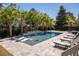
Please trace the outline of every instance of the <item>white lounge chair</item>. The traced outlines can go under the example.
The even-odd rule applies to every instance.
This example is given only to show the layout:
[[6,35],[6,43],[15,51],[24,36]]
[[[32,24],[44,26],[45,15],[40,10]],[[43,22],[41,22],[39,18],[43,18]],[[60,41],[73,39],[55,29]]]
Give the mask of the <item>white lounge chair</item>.
[[55,46],[61,47],[66,49],[72,45],[70,43],[59,41],[61,42],[54,42],[55,44]]
[[75,38],[75,36],[71,37],[73,36],[64,36],[64,38],[73,39]]
[[70,42],[74,39],[64,38],[59,39],[62,41],[66,41]]
[[72,34],[67,34],[66,36],[74,37],[76,35]]
[[25,38],[23,37],[21,37],[16,40],[21,40]]
[[27,38],[22,39],[24,40],[20,40],[23,42],[29,39]]
[[77,34],[76,35],[72,34],[67,34],[67,35],[63,37],[73,39]]
[[71,42],[73,40],[79,35],[79,31],[74,37],[69,36],[65,36],[59,40],[70,41]]
[[25,39],[21,40],[21,42],[22,42],[29,40],[33,40],[30,38],[23,38]]
[[[55,46],[63,47],[63,48],[67,48],[73,46],[74,44],[77,44],[79,41],[78,39],[79,39],[79,32],[74,36],[74,39],[63,38],[60,42],[54,42],[55,43]],[[73,41],[70,43],[68,42],[70,40],[70,41]],[[62,40],[66,40],[66,41],[62,41]],[[68,40],[68,41],[67,41]]]

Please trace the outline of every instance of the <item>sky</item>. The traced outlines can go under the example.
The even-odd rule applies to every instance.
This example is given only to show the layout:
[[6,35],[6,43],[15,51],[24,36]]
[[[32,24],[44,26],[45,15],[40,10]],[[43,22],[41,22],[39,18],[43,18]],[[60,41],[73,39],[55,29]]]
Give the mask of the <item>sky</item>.
[[23,10],[23,11],[27,10],[28,11],[32,8],[34,8],[38,11],[43,13],[47,13],[51,18],[56,19],[57,13],[59,12],[59,8],[62,4],[66,10],[66,12],[70,12],[73,13],[76,18],[77,18],[79,11],[79,3],[20,3],[16,4],[18,6],[16,7],[20,9],[18,10]]

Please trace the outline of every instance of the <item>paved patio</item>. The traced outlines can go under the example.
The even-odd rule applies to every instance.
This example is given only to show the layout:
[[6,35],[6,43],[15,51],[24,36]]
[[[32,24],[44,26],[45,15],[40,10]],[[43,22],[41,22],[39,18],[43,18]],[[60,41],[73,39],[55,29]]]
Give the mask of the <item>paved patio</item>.
[[0,41],[0,45],[1,45],[7,50],[15,56],[60,56],[61,54],[64,50],[54,47],[54,43],[52,42],[57,41],[59,41],[60,38],[66,34],[68,33],[66,32],[62,32],[64,33],[57,36],[52,39],[52,38],[48,40],[44,41],[33,46],[20,42],[16,42],[15,40],[8,40],[4,39],[1,43]]

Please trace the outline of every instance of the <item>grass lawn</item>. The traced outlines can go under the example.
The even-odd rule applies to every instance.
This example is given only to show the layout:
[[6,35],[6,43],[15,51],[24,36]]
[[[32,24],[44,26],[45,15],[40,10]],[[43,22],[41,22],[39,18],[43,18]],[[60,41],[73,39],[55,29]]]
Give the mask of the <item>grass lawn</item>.
[[10,53],[4,48],[0,45],[0,56],[12,56],[12,54]]

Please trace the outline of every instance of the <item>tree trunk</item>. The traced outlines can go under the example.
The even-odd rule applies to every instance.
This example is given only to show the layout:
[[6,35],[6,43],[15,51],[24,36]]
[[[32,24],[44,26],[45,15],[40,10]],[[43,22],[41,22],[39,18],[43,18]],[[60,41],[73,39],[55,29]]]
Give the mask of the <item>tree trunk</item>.
[[21,24],[21,33],[23,33],[23,26]]
[[12,36],[12,25],[9,26],[10,32],[10,36]]

